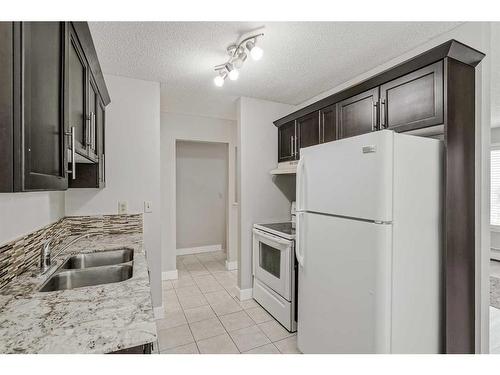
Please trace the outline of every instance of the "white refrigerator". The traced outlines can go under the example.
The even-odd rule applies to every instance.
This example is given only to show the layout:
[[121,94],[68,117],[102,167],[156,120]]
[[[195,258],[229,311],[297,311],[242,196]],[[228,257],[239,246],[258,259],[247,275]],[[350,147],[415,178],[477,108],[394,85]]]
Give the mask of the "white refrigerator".
[[302,149],[297,171],[296,255],[299,265],[298,292],[298,347],[304,353],[440,353],[442,344],[442,233],[443,145],[439,140],[396,133],[384,130]]

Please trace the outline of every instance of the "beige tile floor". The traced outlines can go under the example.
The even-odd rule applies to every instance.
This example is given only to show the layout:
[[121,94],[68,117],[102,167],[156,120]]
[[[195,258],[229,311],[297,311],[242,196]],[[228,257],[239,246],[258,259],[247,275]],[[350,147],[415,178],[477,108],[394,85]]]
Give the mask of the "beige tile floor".
[[177,256],[178,280],[163,282],[163,294],[164,316],[156,320],[160,353],[187,354],[210,353],[230,354],[234,353],[257,354],[292,354],[299,353],[296,342],[296,334],[291,334],[253,300],[239,301],[237,294],[237,271],[225,271],[225,252],[214,252]]

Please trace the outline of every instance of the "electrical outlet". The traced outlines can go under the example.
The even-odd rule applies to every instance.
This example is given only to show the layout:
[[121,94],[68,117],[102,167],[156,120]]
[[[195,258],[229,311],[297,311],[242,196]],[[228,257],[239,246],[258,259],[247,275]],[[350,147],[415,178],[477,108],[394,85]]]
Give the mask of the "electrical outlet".
[[153,205],[151,201],[144,201],[144,212],[147,213],[151,213],[153,209]]
[[126,201],[119,201],[118,204],[118,214],[127,214],[128,210],[128,202]]

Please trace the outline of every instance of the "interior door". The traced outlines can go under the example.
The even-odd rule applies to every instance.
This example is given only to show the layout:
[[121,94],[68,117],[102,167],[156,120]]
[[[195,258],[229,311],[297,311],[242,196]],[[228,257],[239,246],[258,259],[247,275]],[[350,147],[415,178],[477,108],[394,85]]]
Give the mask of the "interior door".
[[22,22],[21,40],[23,52],[23,72],[24,88],[22,92],[24,139],[24,179],[23,190],[62,190],[67,189],[65,145],[65,113],[64,109],[65,97],[64,85],[65,81],[64,57],[65,51],[65,24],[61,22]]
[[442,124],[444,112],[443,105],[444,96],[443,91],[443,66],[442,61],[440,61],[380,86],[381,88],[381,118],[380,123],[382,128],[386,128],[393,129],[397,131],[406,131],[435,125]]
[[369,90],[340,102],[338,105],[338,119],[341,139],[366,133],[377,130],[378,112],[377,108],[379,97],[379,87]]
[[299,262],[298,299],[298,347],[304,353],[351,353],[355,354],[372,353],[390,353],[390,332],[391,248],[390,244],[392,230],[391,226],[310,213],[300,213],[297,217],[297,240],[296,251],[302,254],[303,260]]
[[300,149],[303,148],[315,145],[320,143],[320,133],[319,114],[317,111],[302,117],[297,120],[297,124],[298,142],[299,146],[297,152],[297,158],[300,158]]

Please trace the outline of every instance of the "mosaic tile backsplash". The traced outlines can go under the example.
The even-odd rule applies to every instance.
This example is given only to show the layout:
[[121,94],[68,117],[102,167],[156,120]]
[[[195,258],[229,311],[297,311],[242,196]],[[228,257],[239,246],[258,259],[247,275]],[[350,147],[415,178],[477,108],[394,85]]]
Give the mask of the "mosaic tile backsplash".
[[39,261],[40,249],[45,240],[52,238],[52,250],[55,254],[61,245],[67,243],[66,239],[86,233],[118,234],[127,233],[133,234],[143,232],[143,218],[142,214],[136,214],[132,215],[111,215],[89,216],[76,216],[66,217],[56,222],[8,243],[0,245],[0,290],[21,274],[32,268],[33,265]]

